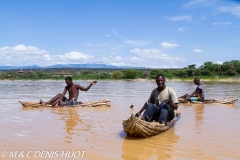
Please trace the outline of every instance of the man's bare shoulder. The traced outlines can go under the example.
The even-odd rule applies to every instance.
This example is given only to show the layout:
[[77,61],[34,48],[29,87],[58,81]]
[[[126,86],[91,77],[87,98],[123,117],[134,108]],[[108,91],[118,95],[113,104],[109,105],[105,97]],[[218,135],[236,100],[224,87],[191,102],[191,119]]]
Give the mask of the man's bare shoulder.
[[65,90],[69,90],[71,88],[69,86],[65,86],[64,89]]
[[75,88],[78,89],[82,88],[82,86],[78,84],[75,84]]

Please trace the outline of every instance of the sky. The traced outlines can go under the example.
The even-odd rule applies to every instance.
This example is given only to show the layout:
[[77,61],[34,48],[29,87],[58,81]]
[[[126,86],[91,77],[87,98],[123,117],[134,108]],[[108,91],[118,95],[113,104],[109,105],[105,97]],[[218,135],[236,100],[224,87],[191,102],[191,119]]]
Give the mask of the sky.
[[220,64],[227,61],[236,60],[240,60],[240,0],[173,0],[169,1],[165,0],[100,0],[27,0],[0,0],[0,66],[30,66],[35,65],[44,67],[59,64],[104,64],[118,66],[157,68],[181,68],[186,67],[191,64],[195,64],[199,67],[208,61]]

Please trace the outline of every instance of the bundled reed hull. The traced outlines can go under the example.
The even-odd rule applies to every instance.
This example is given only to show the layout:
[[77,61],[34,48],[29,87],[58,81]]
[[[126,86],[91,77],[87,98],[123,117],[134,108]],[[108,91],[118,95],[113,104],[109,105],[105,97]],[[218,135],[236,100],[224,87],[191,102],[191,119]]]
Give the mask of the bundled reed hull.
[[[110,107],[110,100],[106,100],[108,99],[104,100],[101,100],[97,101],[87,102],[75,105],[69,105],[66,107]],[[32,108],[50,107],[52,107],[52,105],[43,105],[38,102],[23,102],[19,101],[19,103],[21,103],[23,107]],[[65,106],[61,106],[59,107],[63,107]]]
[[147,122],[136,117],[132,114],[129,119],[125,120],[123,120],[123,128],[124,130],[128,135],[140,137],[149,137],[154,135],[159,134],[167,130],[173,126],[180,117],[181,113],[179,110],[175,110],[175,115],[174,119],[170,122],[167,123],[167,126],[164,125],[157,122]]
[[[208,104],[212,103],[225,104],[231,104],[236,103],[234,102],[238,100],[238,99],[231,97],[224,97],[226,98],[216,99],[205,99],[204,102],[196,101],[191,101],[191,103],[197,103]],[[180,98],[178,99],[179,103],[184,103],[184,99],[182,98]]]

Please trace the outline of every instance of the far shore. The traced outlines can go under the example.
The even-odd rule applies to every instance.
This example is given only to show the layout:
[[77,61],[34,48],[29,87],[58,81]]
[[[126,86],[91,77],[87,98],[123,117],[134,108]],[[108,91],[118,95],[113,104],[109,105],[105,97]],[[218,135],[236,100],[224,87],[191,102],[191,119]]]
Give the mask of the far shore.
[[[229,83],[233,82],[240,83],[240,78],[218,78],[220,79],[214,78],[215,79],[209,78],[201,78],[199,79],[203,82],[229,82]],[[190,78],[192,79],[188,78],[187,79],[181,78],[174,78],[170,79],[166,78],[166,81],[181,82],[191,82],[195,79],[194,78]],[[126,80],[129,81],[156,81],[153,79],[134,79],[132,80]]]
[[[235,78],[201,78],[200,76],[201,81],[204,82],[225,82],[232,83],[230,82],[236,83],[240,83],[240,77]],[[73,79],[73,81],[90,81],[94,80],[101,81],[143,81],[141,82],[148,81],[156,81],[153,79],[144,79],[139,78],[135,79]],[[20,79],[14,80],[8,79],[0,80],[1,81],[20,81],[18,82],[24,81],[22,82],[28,81],[35,82],[33,81],[44,82],[49,82],[60,81],[64,81],[64,77],[63,79],[39,79],[35,80],[31,79]],[[179,82],[192,82],[194,78],[170,78],[172,79],[166,78],[166,81]]]
[[[203,82],[236,82],[240,83],[240,78],[212,78],[214,79],[210,78],[201,78],[199,79]],[[192,82],[194,79],[195,78],[189,79],[190,78],[186,79],[168,79],[166,80],[173,81],[188,81]]]

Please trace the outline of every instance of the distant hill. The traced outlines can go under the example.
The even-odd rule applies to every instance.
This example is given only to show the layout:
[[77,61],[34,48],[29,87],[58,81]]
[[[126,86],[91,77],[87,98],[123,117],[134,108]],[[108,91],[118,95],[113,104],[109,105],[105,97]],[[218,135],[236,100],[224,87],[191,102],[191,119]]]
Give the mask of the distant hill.
[[46,68],[117,68],[119,67],[103,64],[70,64],[64,65],[60,64],[60,65],[47,66]]
[[43,68],[41,69],[52,68],[114,68],[112,69],[117,68],[115,69],[120,68],[131,68],[140,69],[144,69],[144,67],[137,67],[121,66],[117,66],[102,64],[68,64],[64,65],[62,64],[58,64],[60,65],[55,65],[43,67],[37,66],[36,65],[30,66],[0,66],[0,70],[4,70],[21,69],[39,69]]

